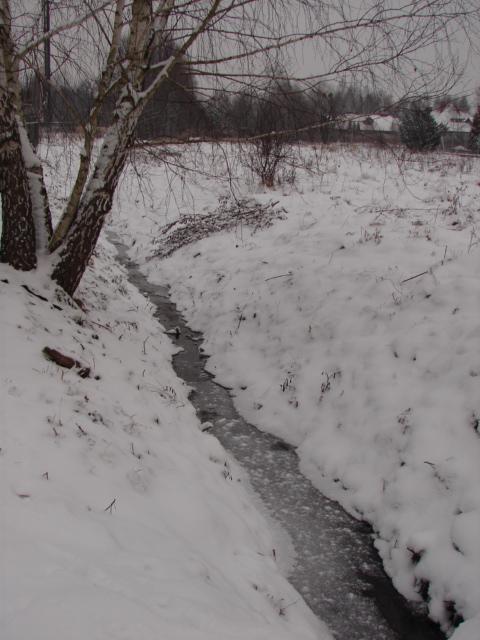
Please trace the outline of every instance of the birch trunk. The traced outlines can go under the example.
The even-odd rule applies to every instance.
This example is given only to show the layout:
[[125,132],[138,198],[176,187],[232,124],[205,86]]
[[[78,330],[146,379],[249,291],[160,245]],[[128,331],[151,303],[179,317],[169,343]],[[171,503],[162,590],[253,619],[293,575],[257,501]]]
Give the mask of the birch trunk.
[[0,87],[0,189],[2,204],[2,230],[0,246],[0,260],[9,264],[16,269],[25,270],[35,269],[37,263],[35,227],[27,172],[23,158],[19,130],[11,95]]
[[73,295],[92,256],[106,216],[111,209],[114,194],[126,160],[128,150],[138,117],[131,113],[119,126],[112,129],[107,135],[93,174],[88,183],[74,220],[59,254],[59,258],[51,277],[69,294]]
[[95,138],[98,131],[98,120],[100,111],[110,90],[116,69],[117,59],[121,41],[125,0],[117,0],[110,47],[104,71],[103,71],[87,125],[84,129],[84,146],[80,158],[80,163],[75,183],[65,210],[51,238],[49,248],[52,253],[62,244],[78,212],[83,191],[87,182],[88,175],[91,164]]
[[[68,294],[73,295],[93,254],[95,246],[107,215],[111,208],[114,194],[126,160],[127,154],[139,116],[148,98],[147,93],[142,91],[150,49],[154,44],[155,26],[152,21],[152,3],[144,0],[133,0],[131,27],[127,49],[127,66],[124,72],[126,81],[119,98],[115,112],[114,121],[106,135],[93,173],[86,186],[77,210],[73,212],[67,233],[59,252],[59,259],[51,276]],[[173,56],[158,75],[159,80],[167,76],[169,68],[176,62]],[[163,4],[165,21],[173,4],[172,0],[164,0]]]
[[0,0],[0,191],[2,202],[2,235],[0,243],[0,259],[18,269],[27,270],[35,268],[37,261],[37,249],[47,253],[47,245],[52,232],[51,217],[47,194],[44,183],[42,166],[35,154],[27,136],[21,116],[21,103],[17,64],[15,60],[14,47],[11,35],[11,19],[8,0]]
[[0,190],[2,205],[2,231],[0,245],[0,260],[9,264],[17,269],[28,270],[36,267],[36,244],[35,229],[28,178],[23,156],[17,116],[15,88],[15,74],[13,66],[13,46],[10,30],[10,15],[8,3],[3,0],[0,4]]

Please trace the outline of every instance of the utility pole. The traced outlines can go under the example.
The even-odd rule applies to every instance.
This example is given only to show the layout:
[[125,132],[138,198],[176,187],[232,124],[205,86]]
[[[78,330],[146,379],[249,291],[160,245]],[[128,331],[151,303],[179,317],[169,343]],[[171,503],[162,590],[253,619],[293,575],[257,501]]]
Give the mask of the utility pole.
[[[51,84],[50,86],[51,74],[51,59],[50,40],[48,37],[44,43],[44,87],[43,110],[43,119],[44,125],[47,129],[51,125],[52,119]],[[50,0],[42,0],[43,26],[43,33],[45,34],[50,31]]]

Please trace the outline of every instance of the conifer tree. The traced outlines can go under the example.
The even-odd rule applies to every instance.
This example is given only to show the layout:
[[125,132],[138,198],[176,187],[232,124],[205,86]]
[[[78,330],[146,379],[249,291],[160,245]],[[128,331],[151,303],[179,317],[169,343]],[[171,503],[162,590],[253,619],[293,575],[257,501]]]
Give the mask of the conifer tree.
[[429,107],[424,107],[416,105],[404,111],[402,115],[399,129],[401,141],[410,149],[416,151],[434,150],[440,143],[442,134],[447,130],[445,126],[437,123],[432,115]]

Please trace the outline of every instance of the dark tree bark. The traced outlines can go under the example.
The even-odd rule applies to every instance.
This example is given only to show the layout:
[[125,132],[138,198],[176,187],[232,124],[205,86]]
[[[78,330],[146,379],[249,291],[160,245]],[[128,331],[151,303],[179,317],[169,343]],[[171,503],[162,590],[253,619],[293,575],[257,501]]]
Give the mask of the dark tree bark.
[[0,261],[8,263],[13,267],[20,270],[30,270],[36,267],[37,262],[36,253],[36,237],[28,177],[22,151],[18,123],[15,116],[15,110],[12,97],[7,91],[0,89],[0,189],[2,204],[2,229],[0,249]]
[[[106,216],[111,209],[114,194],[123,169],[137,122],[148,100],[159,85],[166,81],[177,60],[201,31],[200,27],[174,55],[170,56],[161,67],[147,88],[143,86],[148,67],[148,60],[155,44],[150,3],[141,0],[133,0],[131,29],[127,45],[127,53],[128,67],[126,71],[126,83],[123,87],[118,98],[113,121],[105,137],[93,174],[85,188],[77,210],[59,251],[59,259],[51,276],[68,294],[73,295],[92,256]],[[162,20],[165,24],[173,7],[173,0],[165,0]],[[220,0],[215,0],[211,11],[215,12]]]
[[106,215],[110,212],[115,191],[124,166],[138,116],[132,113],[125,120],[122,127],[110,132],[110,136],[106,139],[100,154],[100,159],[86,189],[80,204],[78,212],[59,253],[59,259],[51,276],[68,294],[73,295],[93,254],[97,241],[105,220]]
[[68,234],[67,239],[60,253],[60,258],[55,267],[52,277],[69,295],[73,295],[93,254],[96,244],[107,214],[111,208],[113,196],[118,179],[113,173],[110,182],[97,189],[86,204],[80,207],[79,213]]
[[0,192],[2,203],[2,235],[0,243],[0,260],[18,269],[27,270],[35,268],[37,261],[36,254],[38,249],[46,251],[47,243],[52,231],[51,218],[47,195],[44,183],[42,166],[33,152],[24,127],[21,114],[22,110],[18,77],[18,61],[15,57],[14,46],[12,39],[10,7],[6,0],[0,0]]

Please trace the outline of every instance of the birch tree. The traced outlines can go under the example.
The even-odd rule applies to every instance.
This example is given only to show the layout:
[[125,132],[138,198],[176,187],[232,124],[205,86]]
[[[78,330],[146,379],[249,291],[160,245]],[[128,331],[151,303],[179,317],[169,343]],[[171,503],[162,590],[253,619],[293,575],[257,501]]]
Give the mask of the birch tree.
[[[343,0],[330,5],[313,0],[102,0],[76,1],[66,0],[53,6],[60,16],[46,34],[38,31],[39,13],[31,10],[38,0],[0,0],[0,189],[2,205],[2,227],[0,259],[18,269],[34,269],[40,254],[50,261],[52,278],[69,294],[73,295],[87,266],[109,211],[133,138],[138,119],[152,95],[166,82],[178,63],[191,70],[203,91],[229,90],[268,81],[273,70],[295,65],[294,56],[307,44],[318,58],[318,69],[297,79],[309,87],[352,73],[392,80],[410,97],[442,78],[447,87],[456,72],[455,61],[446,45],[460,28],[467,37],[477,23],[478,11],[475,0],[360,0],[354,3]],[[50,207],[41,165],[30,144],[25,131],[20,94],[20,77],[35,61],[46,42],[65,49],[71,67],[89,74],[89,45],[82,46],[82,36],[96,32],[97,59],[102,61],[90,114],[83,128],[83,144],[75,182],[58,223],[52,230]],[[115,96],[112,121],[105,132],[98,154],[94,154],[94,144],[99,135],[99,118],[105,102]],[[166,42],[173,43],[168,56],[158,60],[158,53]],[[449,55],[442,61],[441,45]],[[428,47],[430,55],[421,54]],[[68,46],[73,39],[77,46]]]

